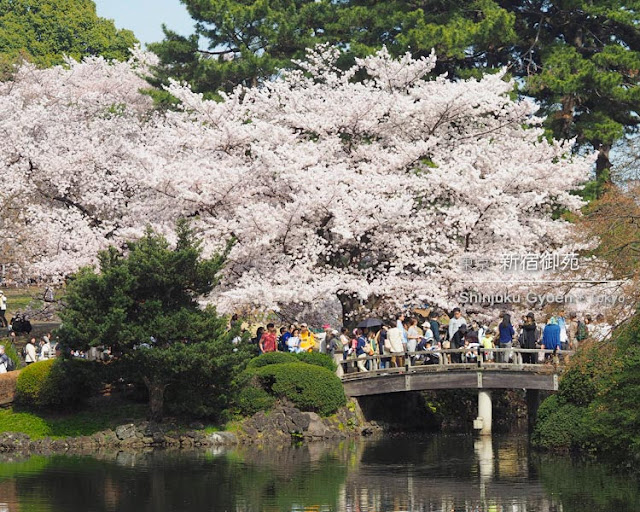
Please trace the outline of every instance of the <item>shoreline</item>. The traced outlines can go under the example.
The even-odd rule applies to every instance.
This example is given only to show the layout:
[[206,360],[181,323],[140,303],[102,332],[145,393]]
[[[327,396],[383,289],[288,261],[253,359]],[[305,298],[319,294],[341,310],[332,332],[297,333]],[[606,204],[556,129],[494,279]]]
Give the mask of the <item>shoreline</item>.
[[90,435],[59,437],[45,437],[33,439],[24,432],[5,431],[0,433],[0,453],[28,452],[34,455],[40,455],[108,450],[140,450],[173,448],[186,449],[226,446],[272,444],[285,445],[297,442],[312,442],[366,437],[382,429],[363,421],[355,409],[346,407],[329,417],[323,418],[312,412],[303,412],[291,406],[279,405],[266,412],[259,412],[232,425],[231,430],[211,431],[203,426],[195,428],[172,422],[158,423],[147,421],[131,421]]

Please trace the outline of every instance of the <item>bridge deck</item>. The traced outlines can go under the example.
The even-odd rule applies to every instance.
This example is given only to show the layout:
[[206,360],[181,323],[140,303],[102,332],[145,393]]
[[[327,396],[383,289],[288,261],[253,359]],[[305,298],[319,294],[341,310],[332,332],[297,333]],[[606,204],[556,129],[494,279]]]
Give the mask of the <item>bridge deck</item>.
[[[521,354],[529,351],[514,349],[514,363],[458,363],[423,365],[408,365],[398,368],[379,369],[368,372],[347,373],[342,378],[346,394],[351,397],[408,391],[455,389],[531,389],[557,391],[559,379],[563,369],[555,353],[555,364],[522,364]],[[380,356],[372,356],[366,359],[380,360]]]

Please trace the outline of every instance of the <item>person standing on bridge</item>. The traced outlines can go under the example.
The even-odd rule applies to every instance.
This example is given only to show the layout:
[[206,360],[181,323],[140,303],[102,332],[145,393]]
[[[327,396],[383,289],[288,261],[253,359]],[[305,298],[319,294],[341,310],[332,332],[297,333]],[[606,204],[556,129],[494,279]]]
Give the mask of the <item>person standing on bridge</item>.
[[355,349],[357,361],[357,367],[360,372],[367,372],[368,370],[365,366],[365,362],[366,358],[369,354],[365,351],[365,347],[368,347],[367,339],[364,333],[361,329],[357,329],[355,334],[357,341]]
[[453,317],[450,319],[448,327],[448,336],[449,340],[453,340],[453,337],[462,325],[468,325],[466,319],[462,316],[460,308],[457,307],[453,309]]
[[433,346],[438,348],[441,341],[440,336],[440,325],[438,321],[438,314],[433,310],[429,315],[429,322],[432,334],[433,334]]
[[561,347],[560,334],[560,327],[558,324],[557,318],[555,316],[551,316],[548,321],[545,327],[543,332],[542,343],[545,349],[557,351]]
[[404,367],[404,358],[405,346],[403,342],[403,335],[400,327],[396,326],[388,330],[387,334],[387,338],[391,360],[391,365],[394,367]]
[[[509,313],[504,313],[502,321],[499,325],[499,348],[504,349],[511,349],[514,335],[515,335],[515,331],[511,323],[511,319]],[[510,362],[512,356],[510,350],[505,352],[500,352],[498,361],[503,363]]]
[[[451,340],[451,349],[463,349],[467,332],[467,328],[466,324],[462,324],[458,329]],[[462,363],[462,353],[457,352],[452,354],[452,358],[451,359],[453,363]]]
[[[533,350],[537,348],[536,344],[540,341],[541,333],[535,322],[535,315],[531,312],[525,316],[525,322],[522,327],[521,340],[521,348]],[[522,355],[524,364],[535,364],[537,361],[537,354],[533,353],[525,353]]]

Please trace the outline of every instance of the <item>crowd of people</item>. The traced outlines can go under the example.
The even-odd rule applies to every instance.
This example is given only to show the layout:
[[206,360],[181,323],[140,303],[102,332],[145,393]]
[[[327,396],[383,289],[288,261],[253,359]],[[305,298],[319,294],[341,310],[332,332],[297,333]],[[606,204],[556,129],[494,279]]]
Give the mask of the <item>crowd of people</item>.
[[432,311],[420,320],[418,315],[400,314],[392,321],[380,321],[379,325],[351,330],[345,327],[334,329],[328,324],[322,325],[322,330],[314,333],[307,324],[284,326],[277,329],[274,323],[259,328],[251,341],[257,348],[259,353],[279,351],[296,353],[316,350],[331,355],[338,364],[340,374],[352,367],[362,372],[380,369],[405,366],[408,357],[410,364],[439,364],[445,357],[447,363],[476,363],[480,358],[484,362],[507,363],[513,361],[513,347],[532,350],[522,353],[522,362],[526,364],[539,364],[551,359],[554,353],[576,350],[581,342],[587,339],[604,340],[610,336],[612,328],[599,313],[594,320],[590,314],[580,317],[574,312],[567,315],[564,311],[548,316],[544,322],[537,322],[534,313],[528,313],[514,324],[510,314],[504,313],[495,324],[484,322],[478,319],[465,318],[460,308],[456,308],[448,315]]

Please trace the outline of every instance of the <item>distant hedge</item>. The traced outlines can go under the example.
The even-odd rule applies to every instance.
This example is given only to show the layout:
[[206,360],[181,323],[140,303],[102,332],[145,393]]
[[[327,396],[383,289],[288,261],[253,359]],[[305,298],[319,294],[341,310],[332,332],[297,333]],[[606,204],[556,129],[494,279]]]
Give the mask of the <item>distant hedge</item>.
[[324,367],[333,372],[335,372],[337,368],[336,364],[330,356],[317,352],[305,352],[296,354],[287,352],[269,352],[254,358],[247,364],[247,368],[251,369],[260,368],[269,365],[276,364],[302,362],[312,365]]
[[333,372],[323,367],[300,362],[267,365],[256,370],[255,374],[266,391],[279,398],[289,399],[295,406],[304,411],[316,412],[324,416],[332,414],[346,404],[346,398],[341,381]]
[[295,354],[295,357],[302,362],[309,364],[325,367],[332,372],[336,372],[337,366],[332,357],[326,354],[321,353],[317,352],[304,352],[302,353]]
[[21,372],[16,383],[16,403],[36,409],[68,409],[77,408],[85,403],[97,390],[99,386],[99,372],[96,371],[95,364],[82,359],[51,359],[34,363],[25,367]]
[[247,369],[254,369],[263,367],[269,365],[276,364],[297,362],[298,360],[293,353],[283,352],[270,352],[258,356],[250,360],[247,365]]

